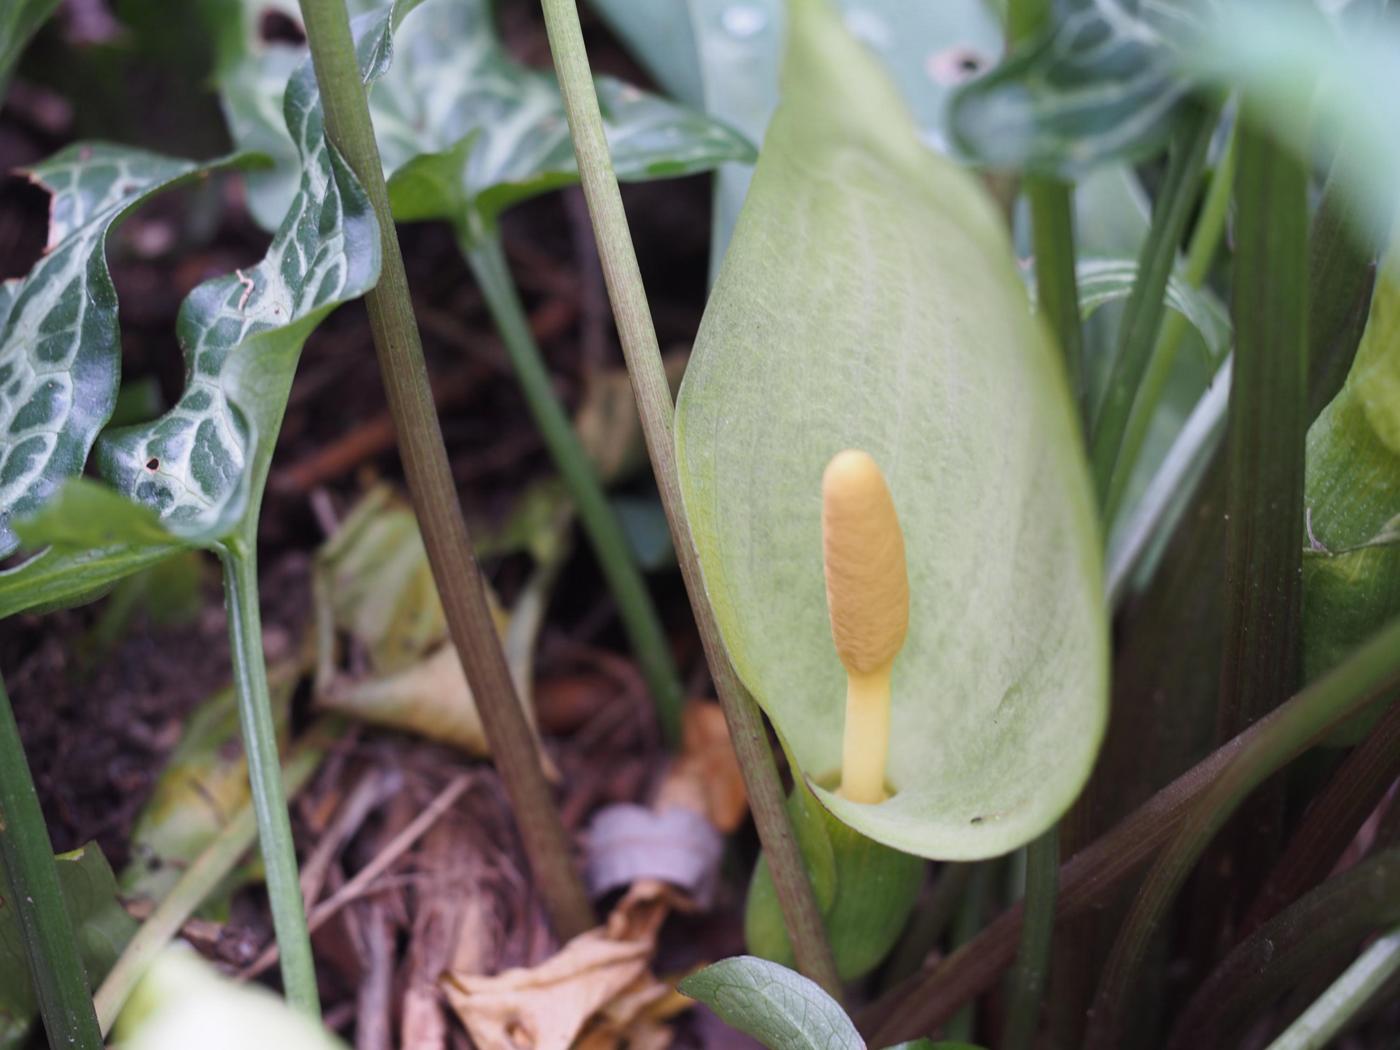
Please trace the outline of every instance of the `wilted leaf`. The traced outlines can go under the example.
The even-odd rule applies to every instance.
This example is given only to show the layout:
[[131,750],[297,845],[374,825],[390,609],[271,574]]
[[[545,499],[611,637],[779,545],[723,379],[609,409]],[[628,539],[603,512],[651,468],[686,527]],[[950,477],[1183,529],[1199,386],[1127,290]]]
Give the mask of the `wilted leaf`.
[[[158,903],[182,874],[249,800],[247,763],[241,746],[236,693],[230,686],[201,702],[187,721],[179,743],[171,753],[130,835],[132,860],[120,879],[123,894]],[[273,716],[281,737],[285,737],[291,698],[302,670],[295,662],[269,668],[268,677]]]
[[[137,927],[121,906],[113,873],[95,842],[80,849],[55,857],[61,889],[77,934],[79,949],[90,985],[95,988],[108,971]],[[37,1012],[23,939],[13,907],[0,894],[0,1049],[23,1047]]]
[[9,0],[0,10],[0,99],[4,99],[8,86],[10,75],[28,41],[59,5],[60,0]]
[[639,884],[618,904],[606,925],[578,935],[547,961],[530,969],[511,969],[492,977],[450,972],[443,977],[443,987],[450,1002],[480,1050],[551,1050],[572,1045],[591,1020],[616,1000],[626,998],[635,1012],[667,995],[668,989],[649,974],[649,966],[658,931],[675,900],[660,883]]
[[224,978],[189,949],[177,946],[168,948],[156,958],[127,1003],[116,1025],[117,1042],[125,1050],[185,1050],[197,1046],[204,1050],[246,1050],[251,1047],[285,1050],[345,1050],[344,1045],[318,1024],[265,989]]
[[822,801],[850,826],[899,850],[942,859],[969,859],[1006,853],[1048,827],[1076,796],[1093,763],[1106,717],[1107,643],[1097,528],[1078,429],[1057,356],[1032,316],[1000,218],[971,177],[921,146],[915,129],[881,71],[817,0],[797,0],[784,99],[767,138],[744,215],[706,311],[678,405],[677,444],[681,484],[710,599],[737,671],[769,714],[808,781],[821,782],[840,762],[845,684],[827,624],[820,536],[820,478],[829,458],[844,447],[866,448],[885,470],[903,526],[913,596],[908,640],[895,664],[888,778],[897,793],[881,805],[858,805],[818,788]]
[[47,251],[23,279],[0,285],[0,557],[18,547],[12,520],[38,511],[66,479],[80,474],[97,434],[113,412],[121,370],[116,295],[106,261],[106,239],[112,227],[149,197],[216,167],[99,142],[73,145],[29,171],[30,179],[52,193]]
[[952,97],[951,131],[959,146],[977,160],[992,167],[1039,170],[1072,177],[1106,161],[1139,158],[1157,151],[1167,141],[1179,103],[1192,87],[1179,68],[1174,42],[1189,24],[1187,9],[1173,0],[1059,0],[1047,28],[986,75],[961,87]]
[[680,982],[680,991],[704,1003],[727,1023],[761,1042],[771,1050],[864,1050],[866,1045],[842,1007],[814,982],[778,964],[750,956],[740,956],[719,961]]
[[[1400,611],[1400,238],[1394,238],[1378,273],[1367,325],[1345,385],[1310,428],[1307,436],[1306,515],[1309,542],[1304,552],[1303,645],[1304,678],[1310,682],[1328,671]],[[1364,719],[1348,723],[1346,738],[1351,739],[1369,723]]]
[[26,549],[47,548],[19,566],[0,573],[0,619],[24,611],[40,610],[83,603],[99,596],[117,580],[154,565],[173,554],[190,549],[189,545],[166,530],[153,510],[132,501],[106,487],[82,478],[71,479],[32,516],[15,522],[18,535]]

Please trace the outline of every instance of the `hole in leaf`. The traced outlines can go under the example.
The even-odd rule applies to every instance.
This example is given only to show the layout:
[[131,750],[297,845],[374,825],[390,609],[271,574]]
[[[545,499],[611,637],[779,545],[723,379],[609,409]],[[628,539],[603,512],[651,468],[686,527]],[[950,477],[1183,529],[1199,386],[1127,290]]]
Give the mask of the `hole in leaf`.
[[925,64],[925,70],[928,77],[936,83],[947,86],[953,86],[971,79],[983,72],[990,64],[989,57],[970,47],[957,45],[929,55]]
[[153,472],[159,469],[159,459],[153,457],[146,462],[146,469]]

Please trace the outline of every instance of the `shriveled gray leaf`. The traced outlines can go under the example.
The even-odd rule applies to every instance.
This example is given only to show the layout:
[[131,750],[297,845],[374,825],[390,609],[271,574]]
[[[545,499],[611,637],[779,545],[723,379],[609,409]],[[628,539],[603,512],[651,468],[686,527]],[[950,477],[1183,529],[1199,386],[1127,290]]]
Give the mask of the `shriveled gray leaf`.
[[755,1038],[771,1050],[864,1050],[865,1044],[854,1025],[838,1003],[812,981],[780,965],[751,956],[738,956],[720,961],[679,982],[679,991],[705,1004],[731,1026]]

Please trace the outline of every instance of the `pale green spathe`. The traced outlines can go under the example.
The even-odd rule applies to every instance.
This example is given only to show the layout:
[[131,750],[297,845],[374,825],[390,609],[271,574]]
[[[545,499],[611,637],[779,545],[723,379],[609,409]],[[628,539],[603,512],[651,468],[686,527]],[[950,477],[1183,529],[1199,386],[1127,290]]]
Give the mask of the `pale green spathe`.
[[923,147],[894,87],[820,0],[794,0],[783,97],[762,151],[751,191],[703,321],[678,405],[677,440],[682,489],[710,597],[734,663],[810,779],[835,771],[841,751],[845,677],[833,649],[823,591],[819,481],[828,458],[847,446],[869,450],[887,476],[905,533],[912,595],[910,633],[894,669],[893,722],[888,777],[898,794],[877,806],[854,804],[816,788],[835,815],[871,838],[913,853],[947,860],[1000,855],[1034,837],[1064,812],[1086,780],[1105,726],[1108,645],[1098,535],[1078,430],[1055,350],[1031,314],[1002,221],[972,178]]

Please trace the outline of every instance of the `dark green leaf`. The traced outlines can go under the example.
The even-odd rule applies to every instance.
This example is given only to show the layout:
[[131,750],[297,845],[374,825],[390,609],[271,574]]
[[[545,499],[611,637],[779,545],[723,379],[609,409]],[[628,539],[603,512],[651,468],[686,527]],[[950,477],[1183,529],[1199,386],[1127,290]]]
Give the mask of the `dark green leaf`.
[[[83,848],[55,857],[64,898],[76,930],[87,977],[94,987],[106,974],[137,927],[121,905],[113,873],[97,845],[92,842]],[[0,1050],[9,1050],[23,1046],[37,1012],[22,938],[15,912],[0,895]]]
[[107,422],[115,405],[120,368],[117,302],[105,256],[106,238],[114,224],[152,195],[213,167],[104,143],[74,144],[30,171],[31,179],[52,193],[47,251],[26,277],[0,291],[0,557],[17,548],[12,521],[39,508],[66,479],[80,473],[100,428]]
[[727,1023],[758,1040],[770,1050],[864,1050],[865,1045],[855,1027],[840,1005],[810,980],[778,964],[750,956],[740,956],[719,961],[680,982],[679,991],[706,1004]]
[[1172,38],[1186,28],[1186,16],[1174,0],[1059,0],[1048,28],[985,76],[962,86],[953,96],[950,123],[954,141],[974,159],[991,167],[1029,169],[1073,178],[1106,161],[1138,158],[1156,152],[1167,141],[1179,102],[1186,96],[1191,83],[1179,70]]
[[10,75],[28,41],[59,5],[60,0],[6,0],[6,4],[0,5],[0,101],[5,97]]

